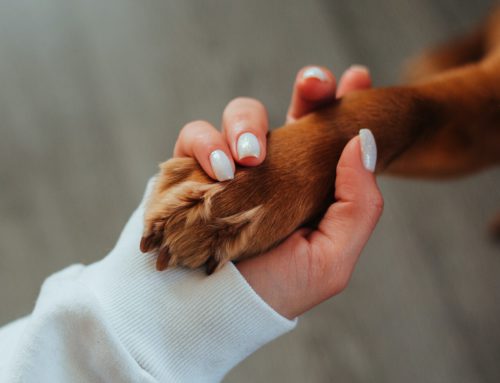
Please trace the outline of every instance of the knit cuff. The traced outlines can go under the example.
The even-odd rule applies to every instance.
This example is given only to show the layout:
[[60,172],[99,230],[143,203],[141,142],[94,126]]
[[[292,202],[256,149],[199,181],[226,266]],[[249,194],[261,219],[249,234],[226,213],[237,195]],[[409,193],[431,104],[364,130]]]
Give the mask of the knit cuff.
[[106,317],[120,340],[138,363],[159,381],[198,382],[219,382],[229,370],[260,347],[294,328],[297,320],[291,321],[281,316],[257,295],[238,271],[234,265],[230,263],[210,276],[199,270],[175,269],[159,272],[155,270],[154,256],[141,254],[138,248],[142,231],[143,210],[141,206],[129,220],[116,246],[108,256],[101,261],[86,268],[82,277],[101,303]]

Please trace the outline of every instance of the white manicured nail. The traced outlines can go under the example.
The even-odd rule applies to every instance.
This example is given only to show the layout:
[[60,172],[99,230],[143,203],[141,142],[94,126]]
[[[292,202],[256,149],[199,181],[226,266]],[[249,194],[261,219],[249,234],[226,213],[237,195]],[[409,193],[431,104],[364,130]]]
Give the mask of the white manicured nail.
[[253,157],[258,158],[260,155],[260,146],[257,138],[254,134],[246,132],[240,135],[237,142],[237,150],[238,156],[240,160],[247,157]]
[[361,146],[362,160],[364,167],[369,171],[373,173],[375,170],[377,158],[377,148],[376,144],[375,139],[372,133],[369,129],[361,129],[359,132],[360,142]]
[[317,67],[310,67],[303,71],[302,77],[305,79],[310,78],[315,78],[323,82],[325,82],[329,79],[327,75],[321,68]]
[[213,170],[218,181],[223,181],[235,178],[234,177],[234,172],[229,159],[223,150],[214,150],[210,155],[210,162]]

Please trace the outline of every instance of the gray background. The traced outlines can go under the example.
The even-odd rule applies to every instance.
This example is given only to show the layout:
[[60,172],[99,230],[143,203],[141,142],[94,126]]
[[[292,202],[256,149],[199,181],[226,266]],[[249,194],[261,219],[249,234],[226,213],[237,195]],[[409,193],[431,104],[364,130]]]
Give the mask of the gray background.
[[[178,130],[187,121],[202,118],[218,124],[223,107],[231,98],[242,95],[259,98],[268,106],[273,126],[282,123],[295,73],[301,66],[312,63],[323,64],[339,73],[352,63],[370,65],[376,86],[395,83],[403,60],[424,46],[463,31],[486,13],[488,1],[415,0],[347,1],[273,1],[31,0],[0,0],[0,324],[30,312],[44,277],[74,262],[94,262],[109,251],[128,216],[138,202],[147,179],[156,171],[156,164],[170,156]],[[499,207],[500,173],[498,168],[464,180],[442,183],[379,179],[387,203],[384,215],[365,252],[347,291],[302,317],[297,330],[257,352],[228,375],[226,382],[500,382],[500,248],[488,241],[484,227]]]

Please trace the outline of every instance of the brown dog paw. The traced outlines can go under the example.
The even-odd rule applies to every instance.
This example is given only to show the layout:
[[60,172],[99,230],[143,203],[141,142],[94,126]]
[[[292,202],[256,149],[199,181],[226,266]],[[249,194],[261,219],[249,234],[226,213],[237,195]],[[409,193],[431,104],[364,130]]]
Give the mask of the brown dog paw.
[[[230,182],[218,183],[209,178],[192,158],[176,158],[163,163],[145,211],[145,227],[140,246],[142,252],[157,252],[157,270],[163,270],[169,267],[182,266],[196,268],[205,265],[209,274],[228,261],[241,257],[249,247],[248,243],[254,233],[262,215],[262,204],[248,209],[237,204],[238,199],[233,199],[225,190]],[[244,188],[246,183],[240,182],[240,188]]]
[[144,232],[140,247],[143,252],[155,252],[158,256],[157,267],[160,271],[168,267],[183,266],[195,268],[205,265],[209,274],[227,262],[259,254],[277,245],[297,228],[318,216],[325,210],[333,196],[332,188],[335,177],[335,165],[347,139],[310,117],[276,130],[268,135],[268,150],[265,161],[257,167],[239,167],[233,180],[217,182],[209,178],[195,160],[190,158],[174,158],[162,164],[155,186],[146,207]]

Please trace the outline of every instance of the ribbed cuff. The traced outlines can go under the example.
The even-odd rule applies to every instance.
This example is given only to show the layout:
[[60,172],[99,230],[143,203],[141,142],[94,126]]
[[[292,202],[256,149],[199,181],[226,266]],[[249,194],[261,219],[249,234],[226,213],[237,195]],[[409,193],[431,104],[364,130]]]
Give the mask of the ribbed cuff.
[[177,269],[160,272],[155,270],[154,257],[140,253],[138,246],[142,229],[142,211],[140,207],[128,222],[114,250],[103,260],[86,268],[83,279],[99,300],[112,328],[136,361],[149,373],[160,381],[193,382],[219,382],[229,370],[260,347],[294,328],[297,323],[281,316],[257,295],[233,265],[229,264],[209,277],[200,270]]

